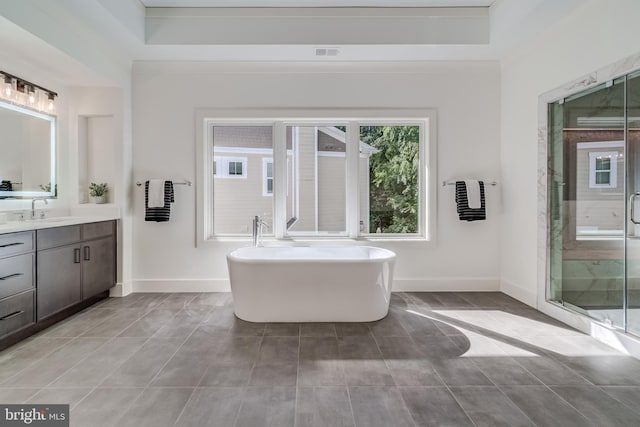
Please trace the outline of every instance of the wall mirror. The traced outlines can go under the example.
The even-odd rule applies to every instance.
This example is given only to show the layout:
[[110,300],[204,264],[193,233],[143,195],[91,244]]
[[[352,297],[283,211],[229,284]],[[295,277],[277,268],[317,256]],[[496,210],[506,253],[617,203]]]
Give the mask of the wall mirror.
[[12,104],[0,101],[0,199],[42,197],[53,198],[57,197],[56,174],[56,147],[56,117],[38,112]]

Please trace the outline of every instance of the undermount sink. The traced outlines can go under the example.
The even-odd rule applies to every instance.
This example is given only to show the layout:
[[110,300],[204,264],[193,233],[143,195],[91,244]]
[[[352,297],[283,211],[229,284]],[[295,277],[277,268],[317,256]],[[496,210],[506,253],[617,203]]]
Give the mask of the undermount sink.
[[39,222],[45,222],[49,223],[62,222],[72,220],[79,219],[79,217],[69,216],[63,216],[61,217],[50,217],[42,219],[38,219],[34,221]]

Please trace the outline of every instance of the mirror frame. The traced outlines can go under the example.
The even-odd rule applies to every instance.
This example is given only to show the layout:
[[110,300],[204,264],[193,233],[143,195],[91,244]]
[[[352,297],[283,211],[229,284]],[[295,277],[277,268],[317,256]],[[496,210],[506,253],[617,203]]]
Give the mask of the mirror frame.
[[56,132],[57,116],[46,114],[17,105],[8,102],[0,101],[0,107],[41,119],[49,121],[50,125],[50,166],[51,174],[50,179],[51,187],[51,191],[0,191],[0,197],[9,198],[31,198],[36,197],[57,198],[56,191],[56,140],[57,130]]

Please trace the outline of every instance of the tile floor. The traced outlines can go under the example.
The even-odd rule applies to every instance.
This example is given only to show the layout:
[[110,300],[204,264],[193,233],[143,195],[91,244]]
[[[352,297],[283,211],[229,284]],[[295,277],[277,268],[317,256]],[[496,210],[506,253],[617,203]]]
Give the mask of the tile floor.
[[354,324],[254,324],[238,320],[233,314],[231,294],[206,294],[134,294],[124,298],[106,300],[0,353],[0,403],[70,403],[72,426],[216,426],[380,427],[405,426],[639,426],[640,420],[640,361],[622,354],[500,293],[394,293],[389,316],[379,322]]

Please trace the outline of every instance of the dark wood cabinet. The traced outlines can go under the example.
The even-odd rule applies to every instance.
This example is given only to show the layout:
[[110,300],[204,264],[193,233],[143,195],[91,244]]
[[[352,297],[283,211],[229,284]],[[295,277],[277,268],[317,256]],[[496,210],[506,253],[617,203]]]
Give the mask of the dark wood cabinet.
[[37,319],[42,320],[71,306],[107,290],[115,285],[115,223],[111,221],[102,222],[47,229],[37,231]]
[[89,241],[83,243],[82,252],[82,298],[86,299],[105,291],[114,286],[115,278],[115,238],[112,236]]
[[39,321],[72,305],[82,301],[81,276],[81,244],[69,245],[38,251],[37,274],[37,320]]
[[34,312],[35,259],[34,248],[34,239],[35,233],[31,231],[0,235],[0,339],[20,331],[35,323]]

